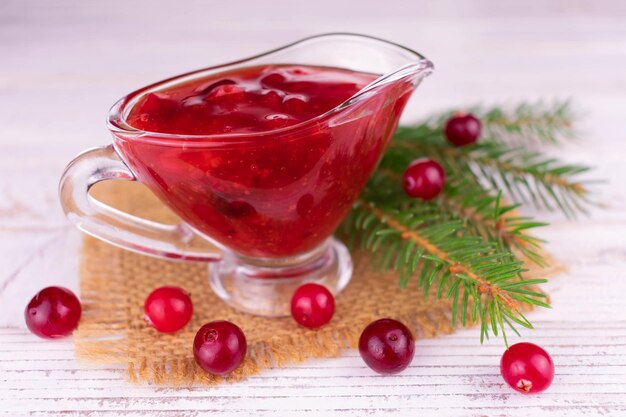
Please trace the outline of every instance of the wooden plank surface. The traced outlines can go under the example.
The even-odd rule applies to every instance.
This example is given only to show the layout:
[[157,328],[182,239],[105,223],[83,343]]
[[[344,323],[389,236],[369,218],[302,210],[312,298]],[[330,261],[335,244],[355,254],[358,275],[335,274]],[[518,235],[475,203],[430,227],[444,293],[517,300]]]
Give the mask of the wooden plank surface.
[[[497,0],[420,2],[376,1],[257,2],[71,1],[2,0],[0,8],[0,194],[0,415],[182,416],[203,415],[267,416],[271,415],[520,416],[626,416],[626,284],[626,140],[626,3],[617,0],[581,1],[502,2]],[[44,285],[59,284],[78,289],[77,263],[81,236],[68,225],[57,206],[56,185],[63,167],[77,151],[109,141],[103,120],[109,106],[126,92],[167,76],[253,54],[314,33],[342,30],[382,36],[417,49],[436,62],[436,72],[415,95],[406,112],[405,121],[452,105],[572,96],[584,116],[581,139],[552,151],[565,159],[599,166],[594,176],[608,180],[597,195],[608,206],[573,224],[556,215],[541,215],[554,223],[540,234],[550,241],[549,249],[571,269],[548,284],[555,308],[530,315],[537,329],[523,334],[523,339],[541,344],[553,354],[557,371],[554,384],[547,393],[529,397],[518,395],[503,385],[498,368],[503,342],[495,339],[480,347],[475,329],[436,339],[417,341],[415,362],[403,374],[384,378],[372,373],[353,350],[334,360],[317,360],[284,369],[273,369],[242,383],[209,388],[171,389],[126,384],[123,369],[76,363],[71,341],[44,342],[26,332],[22,310],[31,296]]]

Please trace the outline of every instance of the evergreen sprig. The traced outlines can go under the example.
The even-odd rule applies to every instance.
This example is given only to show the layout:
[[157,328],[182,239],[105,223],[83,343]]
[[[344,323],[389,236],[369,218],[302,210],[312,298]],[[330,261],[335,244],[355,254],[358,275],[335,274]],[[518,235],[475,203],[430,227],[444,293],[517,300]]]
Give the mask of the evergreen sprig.
[[[521,311],[528,306],[548,307],[545,295],[535,287],[547,281],[542,278],[526,279],[523,264],[527,261],[546,266],[541,249],[543,241],[531,235],[528,231],[548,224],[517,214],[517,209],[529,202],[542,209],[558,207],[569,217],[584,210],[589,201],[586,183],[578,179],[579,174],[588,171],[586,167],[564,164],[523,147],[513,146],[511,139],[555,143],[563,136],[571,137],[572,114],[568,103],[557,103],[548,109],[523,103],[509,113],[498,107],[476,111],[482,120],[485,133],[478,144],[459,148],[448,144],[443,135],[443,126],[452,111],[433,117],[420,124],[398,130],[378,169],[371,178],[341,229],[347,238],[372,253],[374,267],[383,270],[392,269],[398,272],[400,286],[405,287],[410,279],[416,279],[424,297],[449,298],[452,303],[452,324],[481,323],[481,342],[491,334],[502,334],[507,345],[506,328],[517,332],[515,325],[533,328]],[[441,162],[447,175],[446,186],[440,196],[429,202],[412,199],[403,192],[401,176],[408,164],[418,157],[428,157]],[[495,137],[496,132],[506,133],[509,138]]]
[[[557,144],[568,139],[572,139],[577,136],[572,122],[576,116],[569,101],[556,101],[550,102],[538,101],[533,103],[525,102],[511,108],[501,107],[487,107],[479,105],[469,107],[466,111],[470,112],[482,121],[484,128],[483,136],[491,140],[505,143],[514,144],[518,146],[533,144]],[[433,116],[424,122],[433,129],[441,129],[449,117],[456,111],[452,110]]]
[[485,121],[486,133],[493,140],[498,140],[519,145],[524,145],[534,141],[541,143],[554,144],[560,143],[562,139],[571,139],[576,137],[576,133],[573,128],[572,121],[575,115],[568,101],[549,103],[542,102],[532,103],[520,103],[511,113],[499,108],[492,108],[482,112],[481,119]]
[[[548,266],[540,251],[543,240],[526,233],[531,229],[548,225],[548,223],[538,222],[529,217],[518,216],[515,211],[522,205],[505,203],[502,198],[502,192],[491,194],[474,182],[461,177],[448,178],[446,186],[441,195],[432,203],[426,203],[437,205],[432,209],[437,211],[442,218],[459,219],[463,221],[463,225],[467,232],[497,243],[499,248],[505,251],[517,251],[530,261],[539,266]],[[401,175],[392,171],[381,169],[373,175],[370,185],[380,186],[380,176],[391,178],[393,182],[384,186],[397,188],[397,192],[401,192]]]
[[577,213],[586,212],[586,206],[590,205],[587,183],[579,179],[580,174],[587,172],[589,168],[581,165],[565,164],[553,158],[547,158],[539,152],[523,147],[513,147],[505,143],[492,141],[486,138],[477,144],[464,147],[451,147],[440,132],[436,134],[431,131],[425,138],[411,133],[413,128],[403,128],[392,143],[383,161],[383,167],[399,170],[404,168],[411,158],[417,155],[424,155],[434,158],[442,164],[448,175],[469,178],[468,174],[484,188],[493,192],[503,191],[509,200],[519,204],[532,204],[539,209],[553,210],[558,208],[569,218],[576,217]]

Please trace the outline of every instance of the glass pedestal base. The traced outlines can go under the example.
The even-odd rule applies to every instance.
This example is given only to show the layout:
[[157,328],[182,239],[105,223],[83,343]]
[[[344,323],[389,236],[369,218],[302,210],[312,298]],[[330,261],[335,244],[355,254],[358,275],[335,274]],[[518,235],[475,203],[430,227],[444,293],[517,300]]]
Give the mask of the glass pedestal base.
[[274,260],[261,260],[239,257],[232,254],[225,254],[223,260],[209,265],[209,274],[210,286],[219,297],[236,309],[257,315],[275,317],[289,315],[291,297],[295,290],[304,283],[314,282],[325,286],[335,295],[345,288],[352,275],[353,268],[350,255],[345,245],[334,238],[329,238],[326,242],[312,252],[294,258]]

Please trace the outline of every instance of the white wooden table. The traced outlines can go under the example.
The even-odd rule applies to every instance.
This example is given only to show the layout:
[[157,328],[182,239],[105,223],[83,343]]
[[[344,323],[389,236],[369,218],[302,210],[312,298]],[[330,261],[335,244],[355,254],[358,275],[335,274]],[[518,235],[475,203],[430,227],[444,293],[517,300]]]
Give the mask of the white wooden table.
[[[318,0],[314,2],[264,2],[67,1],[2,0],[0,7],[0,323],[0,415],[178,416],[203,414],[249,416],[284,415],[505,416],[567,416],[626,415],[626,71],[626,5],[623,1],[505,2],[496,0],[419,2]],[[415,362],[404,374],[390,377],[375,376],[352,350],[339,359],[313,361],[286,369],[271,370],[242,383],[211,388],[171,389],[128,385],[124,380],[124,370],[113,367],[89,368],[76,362],[71,341],[47,342],[28,334],[23,321],[23,309],[32,295],[45,285],[59,284],[78,289],[77,265],[80,237],[61,216],[56,196],[56,185],[64,164],[80,150],[109,141],[103,120],[110,104],[132,89],[181,72],[246,56],[311,34],[338,30],[370,33],[416,48],[436,63],[436,73],[424,83],[407,109],[406,120],[452,105],[549,97],[573,97],[586,117],[582,122],[582,140],[555,150],[564,159],[598,166],[593,176],[609,180],[597,196],[609,206],[574,224],[555,215],[545,216],[554,223],[540,234],[550,241],[549,249],[571,269],[550,283],[554,309],[531,314],[537,330],[524,333],[524,340],[537,342],[551,352],[556,363],[556,378],[550,390],[538,396],[520,396],[503,385],[497,365],[503,348],[500,339],[480,346],[476,329],[437,339],[417,341]]]

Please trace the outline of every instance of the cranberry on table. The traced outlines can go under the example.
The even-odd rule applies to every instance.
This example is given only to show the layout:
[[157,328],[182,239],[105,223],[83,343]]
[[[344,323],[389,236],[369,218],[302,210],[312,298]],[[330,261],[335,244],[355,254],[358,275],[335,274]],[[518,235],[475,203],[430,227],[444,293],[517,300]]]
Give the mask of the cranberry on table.
[[510,346],[504,353],[501,359],[500,367],[502,375],[507,384],[517,391],[525,394],[536,393],[546,390],[551,385],[554,375],[554,364],[549,354],[543,348],[531,343],[523,342]]
[[475,143],[479,138],[481,130],[481,121],[471,114],[459,112],[453,115],[446,123],[444,131],[448,141],[457,146],[463,146]]
[[172,286],[164,286],[154,290],[146,299],[144,305],[144,309],[146,321],[158,331],[165,333],[173,333],[183,328],[191,319],[193,312],[193,305],[189,294],[181,288]]
[[361,356],[367,365],[376,372],[383,374],[393,374],[398,373],[407,368],[413,359],[415,346],[413,336],[409,329],[402,323],[396,320],[386,318],[372,322],[365,328],[360,337],[359,342],[359,351]]
[[38,292],[31,300],[27,306],[24,313],[25,319],[27,326],[32,333],[40,337],[49,339],[65,337],[71,334],[77,327],[81,317],[82,311],[81,303],[74,293],[66,288],[53,286],[45,288]]
[[433,160],[426,158],[421,158],[414,161],[408,166],[403,175],[403,186],[404,190],[409,197],[419,198],[428,201],[438,196],[442,190],[445,184],[445,173],[440,164]]
[[216,375],[224,375],[229,373],[240,365],[245,357],[247,349],[247,344],[245,336],[242,330],[236,325],[228,321],[219,320],[208,323],[201,327],[194,338],[193,349],[195,360],[202,369]]
[[326,324],[332,319],[335,308],[334,298],[331,292],[325,287],[321,285],[313,283],[301,285],[294,293],[291,300],[291,313],[294,320],[303,326],[312,329],[320,327]]

